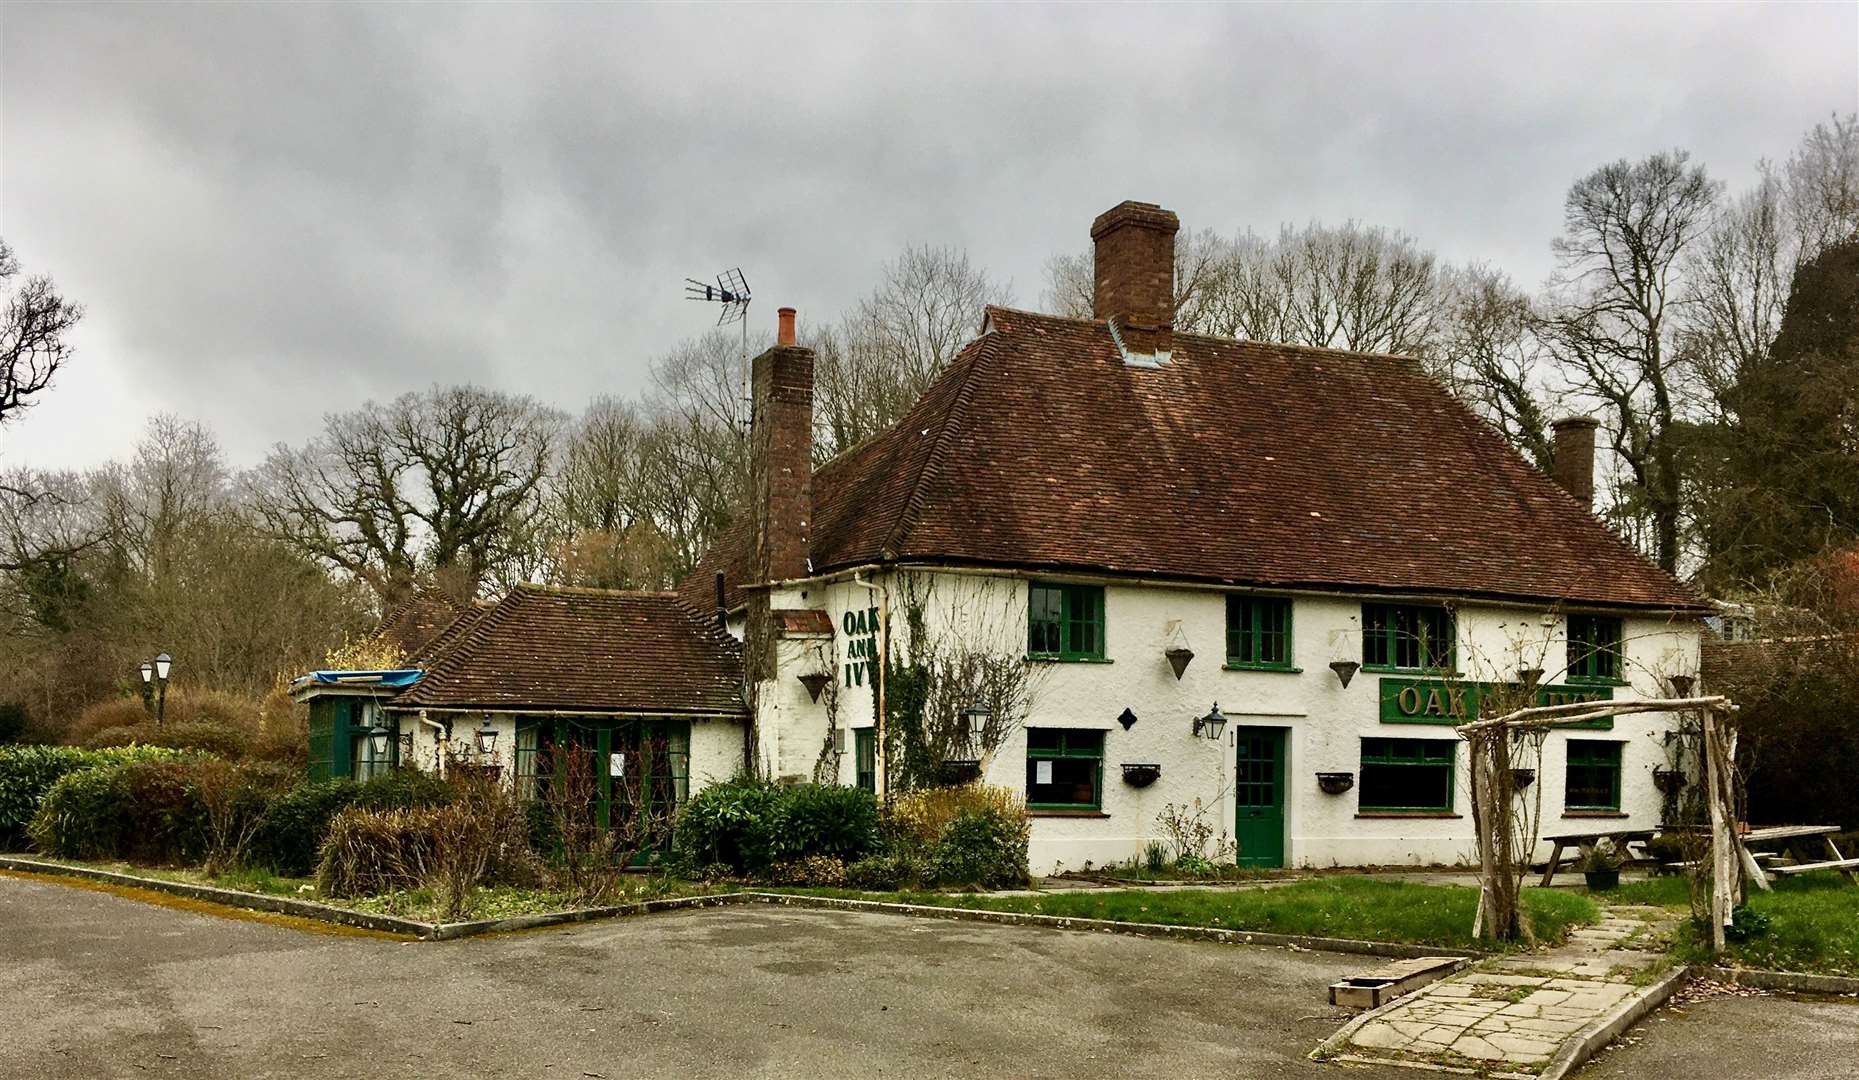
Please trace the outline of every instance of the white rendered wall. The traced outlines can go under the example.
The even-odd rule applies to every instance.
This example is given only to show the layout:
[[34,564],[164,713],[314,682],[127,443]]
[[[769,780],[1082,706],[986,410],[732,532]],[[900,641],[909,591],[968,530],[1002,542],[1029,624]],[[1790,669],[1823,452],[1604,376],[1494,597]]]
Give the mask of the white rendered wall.
[[[1035,816],[1032,855],[1035,871],[1107,865],[1132,857],[1159,832],[1155,820],[1166,804],[1184,805],[1200,798],[1229,837],[1234,827],[1233,784],[1236,728],[1247,726],[1287,728],[1285,781],[1286,863],[1299,866],[1461,863],[1472,857],[1464,750],[1457,744],[1454,811],[1440,815],[1391,817],[1359,814],[1356,789],[1333,797],[1317,790],[1316,771],[1360,772],[1361,739],[1371,737],[1458,740],[1451,726],[1381,723],[1377,674],[1361,671],[1345,689],[1329,663],[1360,658],[1360,598],[1297,595],[1293,600],[1293,660],[1297,673],[1224,670],[1225,592],[1209,589],[1111,583],[1105,586],[1107,663],[1035,662],[1037,692],[1028,726],[1098,729],[1106,732],[1101,816]],[[1660,736],[1671,720],[1648,716],[1617,718],[1613,730],[1551,734],[1539,774],[1545,835],[1581,829],[1650,828],[1658,825],[1660,802],[1650,771],[1664,762]],[[776,606],[823,607],[833,621],[833,692],[812,703],[795,676],[819,666],[819,654],[782,643],[782,669],[764,689],[761,755],[774,775],[811,776],[832,722],[849,729],[873,724],[871,679],[847,681],[846,617],[875,605],[869,589],[839,581],[780,599]],[[1543,667],[1545,684],[1560,684],[1566,655],[1566,618],[1535,608],[1465,602],[1458,606],[1458,667],[1464,681],[1514,682],[1519,667]],[[1026,581],[1007,576],[936,574],[924,607],[929,634],[953,635],[973,647],[1025,654]],[[1627,685],[1615,689],[1616,698],[1664,696],[1664,676],[1697,671],[1698,623],[1628,617],[1624,623]],[[1563,812],[1565,746],[1570,737],[1623,742],[1621,815],[1600,820]],[[1014,727],[985,762],[986,782],[1024,791],[1025,728]],[[1192,734],[1192,721],[1217,703],[1231,721],[1217,743]],[[901,610],[905,590],[899,575],[886,575],[894,642],[908,648]],[[1161,778],[1143,790],[1123,783],[1120,764],[1160,763]],[[1197,654],[1178,681],[1163,653],[1183,643]],[[840,783],[854,782],[850,735],[835,770]],[[1127,732],[1115,720],[1126,707],[1139,718]]]

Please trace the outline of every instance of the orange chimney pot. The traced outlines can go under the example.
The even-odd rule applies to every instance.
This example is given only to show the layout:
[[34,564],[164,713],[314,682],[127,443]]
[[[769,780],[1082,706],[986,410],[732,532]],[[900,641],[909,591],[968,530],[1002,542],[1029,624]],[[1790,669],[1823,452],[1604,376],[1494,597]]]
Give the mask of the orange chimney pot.
[[796,332],[795,327],[796,309],[789,307],[778,308],[778,333],[777,344],[783,346],[792,346],[796,344]]

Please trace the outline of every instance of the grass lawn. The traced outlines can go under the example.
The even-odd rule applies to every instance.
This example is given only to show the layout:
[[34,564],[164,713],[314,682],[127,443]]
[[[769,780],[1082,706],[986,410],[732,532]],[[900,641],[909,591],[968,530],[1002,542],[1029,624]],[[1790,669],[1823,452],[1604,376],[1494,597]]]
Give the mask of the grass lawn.
[[[1773,880],[1774,892],[1749,891],[1748,909],[1767,924],[1740,941],[1728,941],[1723,961],[1745,967],[1859,977],[1859,891],[1833,871]],[[1684,878],[1672,877],[1627,884],[1608,895],[1618,901],[1650,904],[1689,911],[1688,889]],[[1688,962],[1711,963],[1708,934],[1687,919],[1679,928],[1673,952]]]
[[[863,893],[844,890],[793,890],[815,894],[909,903],[1062,916],[1470,948],[1481,947],[1470,935],[1478,891],[1469,887],[1426,885],[1361,877],[1329,877],[1248,890],[1177,889],[1164,892],[1124,890],[1008,896],[929,893]],[[1572,926],[1597,921],[1599,910],[1585,895],[1556,890],[1526,889],[1523,906],[1539,942],[1560,941]]]

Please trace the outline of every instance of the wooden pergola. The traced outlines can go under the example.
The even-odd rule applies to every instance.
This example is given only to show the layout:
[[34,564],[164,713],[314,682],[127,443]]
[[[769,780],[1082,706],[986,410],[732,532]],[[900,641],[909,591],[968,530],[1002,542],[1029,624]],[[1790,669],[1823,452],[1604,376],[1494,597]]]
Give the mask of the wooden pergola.
[[1517,825],[1517,788],[1512,772],[1512,744],[1536,734],[1536,752],[1540,754],[1541,736],[1554,729],[1572,727],[1625,714],[1684,712],[1702,714],[1704,777],[1711,826],[1711,914],[1713,949],[1721,950],[1736,907],[1743,901],[1743,852],[1736,835],[1734,772],[1737,706],[1724,696],[1626,701],[1596,701],[1530,707],[1460,725],[1457,730],[1470,746],[1474,821],[1480,860],[1480,896],[1473,935],[1508,941],[1528,935],[1520,919],[1519,895],[1536,840],[1533,824],[1519,832]]

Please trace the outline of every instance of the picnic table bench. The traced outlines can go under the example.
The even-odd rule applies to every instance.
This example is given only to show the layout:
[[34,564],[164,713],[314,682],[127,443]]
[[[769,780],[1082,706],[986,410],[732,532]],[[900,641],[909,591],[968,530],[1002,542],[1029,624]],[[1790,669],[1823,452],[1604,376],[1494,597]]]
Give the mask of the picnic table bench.
[[1601,842],[1609,842],[1618,850],[1624,852],[1627,844],[1650,840],[1658,830],[1650,829],[1626,829],[1622,830],[1594,830],[1546,836],[1542,838],[1554,846],[1540,884],[1544,887],[1550,886],[1561,864],[1564,851],[1571,847],[1577,848],[1584,860]]
[[[1849,883],[1859,885],[1859,858],[1848,858],[1841,853],[1832,837],[1841,831],[1838,826],[1774,826],[1749,830],[1738,837],[1739,853],[1748,876],[1762,891],[1771,891],[1767,873],[1783,876],[1792,876],[1822,870],[1838,870]],[[1785,853],[1793,857],[1794,863],[1775,866],[1774,859]],[[1780,845],[1780,852],[1755,852],[1752,848]]]

